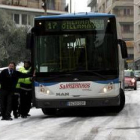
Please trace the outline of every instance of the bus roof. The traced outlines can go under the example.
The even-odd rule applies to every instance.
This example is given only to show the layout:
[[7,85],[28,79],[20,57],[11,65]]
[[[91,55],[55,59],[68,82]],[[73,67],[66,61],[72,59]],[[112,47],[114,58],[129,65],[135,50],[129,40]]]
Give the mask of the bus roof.
[[68,18],[66,19],[71,18],[82,18],[80,17],[84,18],[85,16],[85,18],[90,17],[115,17],[115,15],[111,14],[103,13],[99,13],[87,12],[89,13],[85,12],[83,13],[84,12],[78,13],[65,14],[57,15],[53,15],[49,16],[51,15],[47,16],[48,15],[44,16],[35,17],[35,20],[52,19],[61,19],[59,18],[63,19]]

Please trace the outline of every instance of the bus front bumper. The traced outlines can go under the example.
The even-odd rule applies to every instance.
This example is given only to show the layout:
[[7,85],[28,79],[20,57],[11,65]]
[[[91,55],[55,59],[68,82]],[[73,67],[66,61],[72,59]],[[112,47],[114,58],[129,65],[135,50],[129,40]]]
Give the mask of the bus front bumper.
[[117,97],[103,98],[95,98],[79,99],[53,99],[49,100],[37,99],[35,100],[34,105],[37,108],[68,108],[83,107],[100,107],[115,106],[119,106],[120,104],[120,96],[115,96]]

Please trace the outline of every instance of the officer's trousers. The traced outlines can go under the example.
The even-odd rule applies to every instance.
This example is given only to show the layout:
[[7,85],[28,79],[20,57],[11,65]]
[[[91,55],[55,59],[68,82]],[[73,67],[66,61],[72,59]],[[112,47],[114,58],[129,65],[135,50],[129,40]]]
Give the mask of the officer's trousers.
[[20,101],[19,112],[21,115],[22,116],[27,116],[29,112],[31,107],[32,95],[32,91],[31,90],[27,91],[28,90],[22,90],[21,88],[20,95]]

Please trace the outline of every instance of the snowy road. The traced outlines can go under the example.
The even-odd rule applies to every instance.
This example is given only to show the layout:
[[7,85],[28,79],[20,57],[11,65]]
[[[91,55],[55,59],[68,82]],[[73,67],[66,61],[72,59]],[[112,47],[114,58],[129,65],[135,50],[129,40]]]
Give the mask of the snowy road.
[[20,119],[22,118],[15,119],[12,121],[1,121],[0,119],[0,140],[140,140],[140,83],[137,91],[132,90],[128,90],[125,92],[126,98],[126,104],[124,109],[118,114],[105,113],[105,112],[94,114],[95,115],[79,116],[74,115],[72,116],[67,116],[65,115],[57,117],[52,117],[44,116],[41,110],[33,108],[30,113],[32,115],[26,119]]

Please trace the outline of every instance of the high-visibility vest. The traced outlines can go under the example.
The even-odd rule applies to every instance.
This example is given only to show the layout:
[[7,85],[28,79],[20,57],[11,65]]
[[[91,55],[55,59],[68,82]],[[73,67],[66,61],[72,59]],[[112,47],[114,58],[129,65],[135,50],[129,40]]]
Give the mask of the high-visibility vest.
[[[27,78],[19,78],[18,80],[18,84],[17,82],[16,88],[21,88],[21,86],[19,85],[24,84],[28,84],[26,85],[31,84],[31,81],[29,77]],[[24,73],[28,73],[32,70],[31,69],[30,67],[27,71],[24,67],[21,67],[19,70],[19,72]]]

